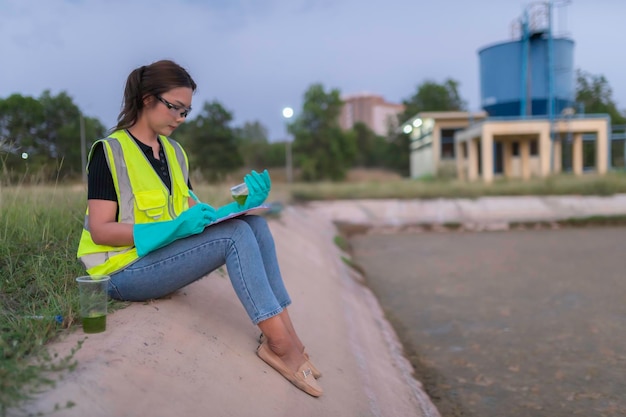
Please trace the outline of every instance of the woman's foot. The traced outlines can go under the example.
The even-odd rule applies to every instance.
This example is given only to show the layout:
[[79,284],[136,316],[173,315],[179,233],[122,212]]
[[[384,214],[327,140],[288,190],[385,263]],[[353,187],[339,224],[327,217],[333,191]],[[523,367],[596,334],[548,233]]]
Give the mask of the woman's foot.
[[313,376],[312,371],[308,365],[308,361],[303,360],[301,364],[294,369],[293,365],[288,364],[284,359],[287,359],[286,355],[282,357],[272,350],[265,339],[257,349],[257,355],[268,364],[294,385],[311,396],[318,397],[322,395],[323,391]]
[[[312,372],[315,379],[318,379],[322,377],[322,373],[316,368],[310,360],[310,358],[308,354],[305,350],[305,346],[302,346],[302,350],[301,351],[308,363],[308,365]],[[267,340],[264,334],[262,332],[259,337],[259,344],[263,343]]]
[[316,368],[310,360],[309,354],[305,352],[307,351],[302,350],[304,351],[302,352],[304,356],[307,360],[307,363],[311,370],[315,379],[318,379],[322,377],[322,373]]

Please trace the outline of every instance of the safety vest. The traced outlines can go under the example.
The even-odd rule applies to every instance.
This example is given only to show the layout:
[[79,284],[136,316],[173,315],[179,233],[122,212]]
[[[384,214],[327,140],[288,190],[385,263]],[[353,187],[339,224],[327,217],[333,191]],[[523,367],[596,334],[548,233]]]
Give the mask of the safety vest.
[[[171,193],[155,171],[144,153],[132,137],[124,130],[119,130],[93,144],[89,154],[89,161],[97,143],[102,143],[105,151],[105,155],[115,186],[119,214],[117,221],[121,223],[134,224],[172,220],[189,207],[188,202],[189,195],[188,182],[189,173],[187,155],[178,143],[164,136],[159,136],[168,164],[171,181]],[[119,247],[95,244],[89,230],[89,213],[87,208],[77,256],[84,265],[88,274],[93,275],[113,273],[122,269],[139,258],[135,246],[125,246]]]

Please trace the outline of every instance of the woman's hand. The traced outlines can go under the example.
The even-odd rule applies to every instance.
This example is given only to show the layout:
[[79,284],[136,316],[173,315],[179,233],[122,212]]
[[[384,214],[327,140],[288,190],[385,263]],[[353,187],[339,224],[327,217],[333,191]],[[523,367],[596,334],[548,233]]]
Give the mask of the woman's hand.
[[253,170],[243,178],[248,188],[248,196],[243,206],[243,209],[247,209],[259,206],[266,200],[271,189],[271,180],[268,172],[266,169],[260,174]]
[[199,203],[184,211],[173,221],[176,226],[177,232],[176,238],[184,237],[189,235],[201,233],[204,229],[206,227],[216,220],[217,216],[216,210],[210,205],[203,203]]

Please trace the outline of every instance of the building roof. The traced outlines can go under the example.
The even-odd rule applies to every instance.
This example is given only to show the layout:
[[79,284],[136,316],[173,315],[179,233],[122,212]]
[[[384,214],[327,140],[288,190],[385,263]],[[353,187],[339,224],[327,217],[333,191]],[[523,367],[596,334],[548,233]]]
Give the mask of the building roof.
[[404,127],[408,125],[413,125],[413,122],[418,119],[428,119],[428,118],[437,120],[472,119],[480,119],[478,120],[486,119],[488,116],[487,112],[483,111],[474,112],[460,111],[435,111],[431,112],[421,112],[412,117],[399,126],[396,131],[399,133],[403,131]]
[[370,97],[383,98],[380,94],[377,94],[365,91],[354,93],[349,94],[345,94],[341,96],[342,100],[346,100],[360,98],[366,98]]
[[487,113],[484,111],[475,112],[457,111],[435,111],[433,112],[421,112],[416,115],[415,118],[423,118],[444,119],[448,119],[483,118],[487,118]]
[[483,111],[474,112],[460,111],[433,111],[431,112],[421,112],[412,117],[400,125],[396,130],[399,133],[404,131],[405,126],[419,126],[420,123],[416,124],[415,121],[419,119],[432,119],[441,121],[446,120],[468,120],[472,119],[477,120],[483,120],[487,118],[487,112]]

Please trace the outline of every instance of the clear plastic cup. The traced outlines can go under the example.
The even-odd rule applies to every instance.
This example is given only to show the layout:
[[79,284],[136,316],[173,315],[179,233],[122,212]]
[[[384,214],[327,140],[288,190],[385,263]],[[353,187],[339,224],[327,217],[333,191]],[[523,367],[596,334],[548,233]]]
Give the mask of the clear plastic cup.
[[93,276],[83,276],[76,278],[79,290],[79,294],[80,314],[84,333],[98,333],[106,331],[106,321],[108,298],[108,284],[110,277],[106,275],[95,275]]
[[246,184],[242,183],[235,186],[231,187],[230,192],[231,190],[231,195],[232,197],[238,204],[243,206],[245,203],[249,194],[248,188]]

